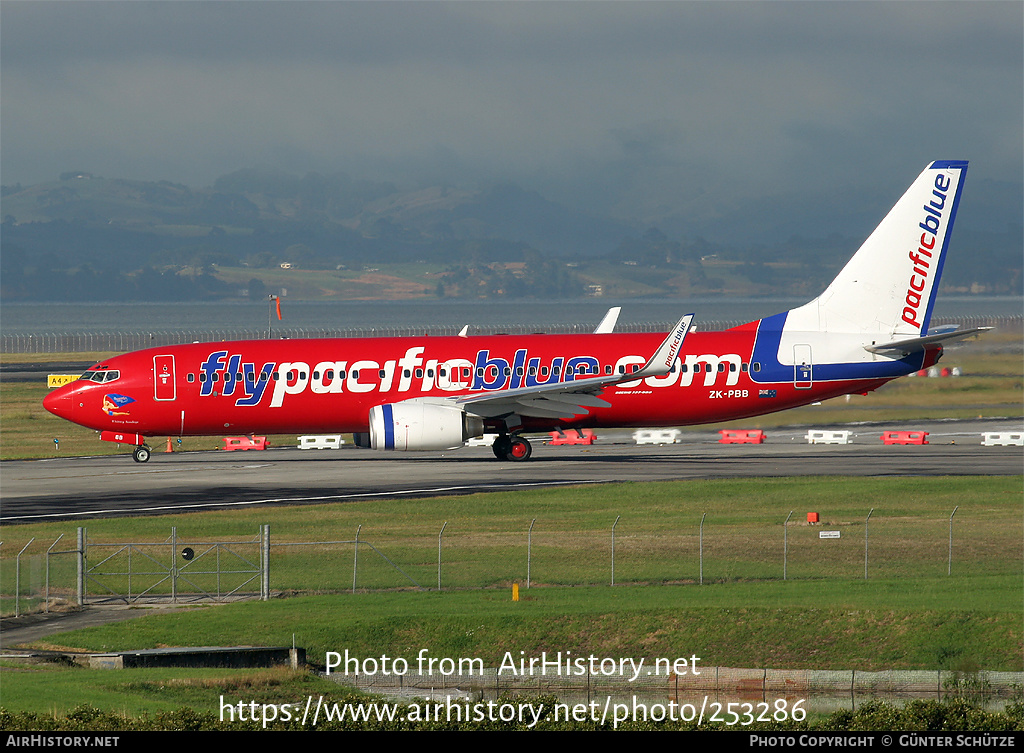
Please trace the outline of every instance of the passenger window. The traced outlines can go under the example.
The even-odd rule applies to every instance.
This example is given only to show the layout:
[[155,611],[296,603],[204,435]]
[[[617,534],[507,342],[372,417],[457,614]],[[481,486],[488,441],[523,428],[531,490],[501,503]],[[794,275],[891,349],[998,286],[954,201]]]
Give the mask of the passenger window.
[[753,371],[755,372],[759,372],[760,370],[760,363],[754,361],[753,366]]
[[195,380],[195,374],[191,373],[189,373],[186,378],[188,383],[193,383]]

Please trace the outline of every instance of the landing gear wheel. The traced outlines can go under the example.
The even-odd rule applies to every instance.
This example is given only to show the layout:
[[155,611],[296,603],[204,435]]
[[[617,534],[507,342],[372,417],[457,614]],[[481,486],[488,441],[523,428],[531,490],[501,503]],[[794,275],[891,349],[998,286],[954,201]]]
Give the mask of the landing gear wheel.
[[492,452],[498,460],[505,460],[507,455],[510,451],[511,447],[511,437],[507,436],[498,436],[492,444]]
[[136,463],[145,463],[150,459],[151,451],[149,447],[144,445],[141,445],[136,447],[133,453],[133,458]]
[[505,456],[506,460],[517,462],[528,460],[532,454],[532,446],[527,439],[519,437],[515,437],[511,439],[510,446]]

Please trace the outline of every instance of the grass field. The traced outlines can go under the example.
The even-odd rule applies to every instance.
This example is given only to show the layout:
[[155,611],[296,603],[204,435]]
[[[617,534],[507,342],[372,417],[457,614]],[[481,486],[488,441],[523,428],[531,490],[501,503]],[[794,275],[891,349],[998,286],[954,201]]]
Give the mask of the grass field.
[[[293,636],[315,661],[344,648],[366,655],[404,655],[425,647],[438,656],[475,656],[493,662],[505,651],[585,651],[614,656],[701,656],[707,664],[772,668],[1023,669],[1021,478],[769,479],[616,485],[467,496],[87,521],[91,557],[103,557],[104,546],[119,541],[165,541],[172,525],[190,542],[237,541],[269,522],[274,543],[307,542],[308,546],[272,550],[271,587],[298,597],[201,608],[62,635],[39,646],[96,651],[176,645],[291,645]],[[355,530],[426,587],[436,585],[437,533],[447,521],[443,550],[443,591],[416,591],[385,562],[361,548],[359,587],[403,590],[352,593],[352,547],[314,544],[325,539],[351,540]],[[782,580],[782,524],[794,501],[820,512],[826,528],[843,531],[840,540],[818,540],[817,529],[797,521],[789,526],[788,580]],[[74,536],[68,524],[53,523],[5,528],[4,551],[17,552],[33,535],[48,545],[61,532]],[[531,565],[534,585],[517,604],[510,601],[511,583],[526,584],[526,529],[536,517]],[[870,577],[864,580],[864,517],[872,506]],[[610,588],[610,526],[620,512],[616,543],[616,583]],[[952,575],[948,577],[948,517],[957,504]],[[700,587],[697,523],[704,511],[704,585]],[[10,593],[11,562],[8,558],[2,575]]]

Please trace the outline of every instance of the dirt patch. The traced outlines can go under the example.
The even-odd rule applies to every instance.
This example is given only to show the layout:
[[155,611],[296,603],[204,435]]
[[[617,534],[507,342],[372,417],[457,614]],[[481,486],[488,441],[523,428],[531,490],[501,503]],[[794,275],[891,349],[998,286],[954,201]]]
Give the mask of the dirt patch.
[[365,298],[385,297],[390,299],[413,298],[420,297],[428,293],[428,286],[415,282],[394,276],[376,273],[367,273],[353,279],[353,283],[372,286],[377,289],[378,295],[369,296]]

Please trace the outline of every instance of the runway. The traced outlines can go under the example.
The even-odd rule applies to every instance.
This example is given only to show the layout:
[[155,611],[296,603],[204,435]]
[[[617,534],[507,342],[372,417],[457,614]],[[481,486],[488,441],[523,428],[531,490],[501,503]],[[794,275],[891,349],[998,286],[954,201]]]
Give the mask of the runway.
[[[287,448],[242,452],[155,453],[148,464],[135,464],[128,455],[0,462],[0,523],[10,524],[59,519],[181,512],[228,507],[339,502],[379,497],[458,495],[486,491],[569,484],[690,479],[832,475],[867,476],[1012,475],[1024,472],[1024,448],[980,446],[981,431],[1022,431],[1018,420],[917,422],[911,427],[848,426],[855,434],[853,445],[808,445],[803,438],[806,427],[769,430],[765,445],[720,445],[715,431],[684,435],[684,443],[659,447],[633,445],[628,431],[603,432],[593,446],[546,446],[535,440],[533,459],[523,463],[498,462],[487,447],[470,447],[443,453],[387,453],[349,448],[338,450],[302,450]],[[930,431],[929,444],[922,446],[883,446],[878,438],[882,429],[909,428]]]

